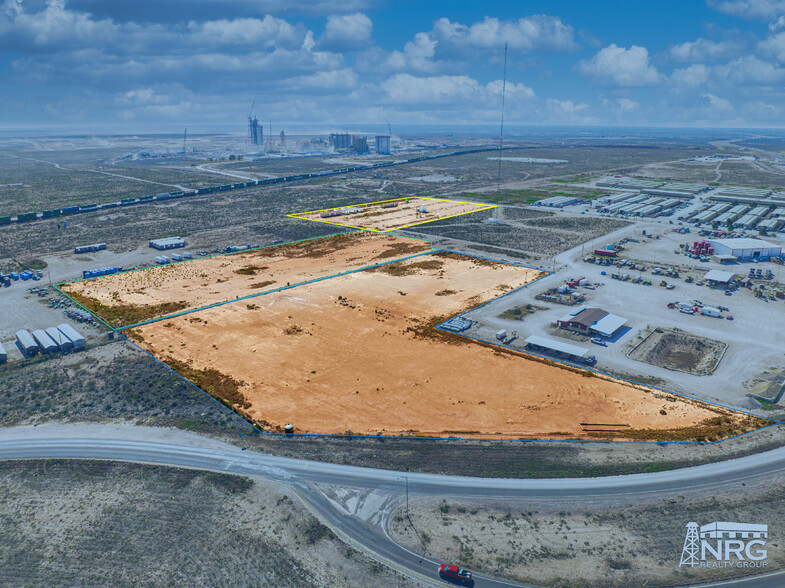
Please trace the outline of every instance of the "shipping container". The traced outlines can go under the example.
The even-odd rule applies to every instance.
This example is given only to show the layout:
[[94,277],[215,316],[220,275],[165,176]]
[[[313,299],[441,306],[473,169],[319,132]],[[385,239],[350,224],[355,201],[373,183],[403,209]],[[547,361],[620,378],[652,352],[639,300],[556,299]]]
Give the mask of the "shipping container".
[[60,216],[63,212],[59,209],[53,209],[51,210],[44,210],[42,213],[42,217],[45,218],[51,218]]
[[28,213],[24,213],[17,215],[17,222],[27,222],[35,220],[38,218],[36,212],[32,212]]
[[69,206],[71,207],[66,207],[62,209],[63,216],[64,215],[74,214],[79,212],[79,206]]

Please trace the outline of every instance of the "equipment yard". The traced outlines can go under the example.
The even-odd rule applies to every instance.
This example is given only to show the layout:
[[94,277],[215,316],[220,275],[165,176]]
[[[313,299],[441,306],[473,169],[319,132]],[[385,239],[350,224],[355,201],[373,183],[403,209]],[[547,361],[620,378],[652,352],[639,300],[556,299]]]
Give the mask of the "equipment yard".
[[354,206],[313,211],[288,215],[290,217],[328,223],[344,227],[356,228],[379,232],[386,232],[458,216],[495,208],[495,205],[477,204],[469,202],[420,197],[367,203]]
[[[108,318],[117,318],[116,308],[132,307],[138,301],[146,308],[185,297],[181,304],[195,312],[151,322],[125,331],[129,336],[176,371],[267,430],[281,430],[285,424],[293,424],[296,432],[318,433],[511,438],[634,438],[664,440],[715,440],[766,425],[765,420],[569,366],[535,358],[432,328],[450,317],[522,287],[543,275],[543,271],[443,251],[427,252],[430,248],[420,241],[361,233],[139,271],[125,276],[112,275],[63,287],[68,292],[77,286],[101,303],[93,308]],[[310,283],[198,310],[205,303],[216,304],[221,293],[243,294],[249,280],[267,279],[267,274],[248,276],[241,270],[262,253],[280,260],[288,276]],[[221,287],[183,288],[206,264],[219,264]],[[328,257],[334,277],[315,281],[311,272]],[[146,283],[145,298],[133,298],[134,283],[118,287],[123,277]],[[161,299],[150,298],[152,292],[160,292]]]

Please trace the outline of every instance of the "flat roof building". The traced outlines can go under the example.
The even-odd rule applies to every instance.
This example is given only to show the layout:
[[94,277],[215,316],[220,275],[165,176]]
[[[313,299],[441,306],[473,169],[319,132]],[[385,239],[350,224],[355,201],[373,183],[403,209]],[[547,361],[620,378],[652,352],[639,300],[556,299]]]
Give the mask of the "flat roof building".
[[168,250],[168,249],[184,247],[185,243],[184,239],[178,236],[173,237],[151,240],[149,242],[149,247],[159,250]]

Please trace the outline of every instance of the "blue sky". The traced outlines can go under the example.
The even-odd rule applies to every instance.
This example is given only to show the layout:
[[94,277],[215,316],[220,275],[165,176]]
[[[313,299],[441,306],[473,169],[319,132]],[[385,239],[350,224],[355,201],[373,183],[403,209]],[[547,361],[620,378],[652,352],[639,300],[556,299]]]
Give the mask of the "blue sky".
[[498,121],[501,92],[503,45],[509,44],[505,119],[512,124],[785,127],[785,0],[545,1],[527,1],[295,0],[0,0],[0,127],[72,127],[113,124],[126,131],[159,126],[168,128],[241,122],[254,100],[257,115],[283,123],[334,125],[358,124],[491,123]]

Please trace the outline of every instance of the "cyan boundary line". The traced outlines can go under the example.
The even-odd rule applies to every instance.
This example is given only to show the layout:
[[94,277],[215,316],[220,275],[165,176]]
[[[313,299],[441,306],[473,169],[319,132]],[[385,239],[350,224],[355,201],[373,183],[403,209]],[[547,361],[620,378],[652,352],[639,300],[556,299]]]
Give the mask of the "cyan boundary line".
[[[225,256],[242,254],[251,251],[258,251],[275,247],[282,247],[310,241],[363,232],[359,230],[350,230],[319,236],[311,237],[283,243],[276,243],[239,251],[230,252],[226,252],[175,262],[173,264],[155,265],[148,266],[131,270],[127,270],[113,274],[105,274],[107,275],[128,274],[140,271],[144,271],[159,267],[169,267],[177,265]],[[92,278],[82,278],[56,283],[54,287],[96,279],[104,276],[97,276]],[[427,239],[419,239],[412,237],[400,236],[403,238],[409,238],[429,242]]]
[[106,321],[96,314],[83,306],[83,305],[63,291],[56,285],[52,285],[52,289],[53,288],[63,296],[69,300],[83,310],[88,313],[103,324],[107,328],[114,331],[115,329],[113,326],[109,325]]
[[242,297],[215,303],[205,306],[193,309],[186,310],[181,312],[125,326],[117,327],[116,330],[119,331],[182,316],[193,313],[262,296],[331,279],[372,269],[393,263],[404,261],[422,256],[435,254],[434,250],[424,252],[376,264],[325,276],[318,278],[285,286],[268,291],[252,294]]
[[[260,434],[276,436],[285,436],[289,434],[262,430],[244,418],[173,369],[157,357],[127,337],[122,331],[126,329],[238,301],[300,286],[405,260],[441,252],[453,253],[465,256],[544,272],[545,275],[449,319],[465,315],[491,303],[514,293],[551,275],[551,272],[511,262],[506,262],[445,249],[436,249],[431,251],[329,276],[263,293],[220,303],[120,328],[109,327],[137,348],[164,366],[182,380],[210,398],[226,411],[243,421]],[[711,445],[748,435],[782,423],[782,422],[746,411],[707,401],[595,370],[584,368],[588,371],[637,385],[646,387],[713,406],[718,406],[725,409],[772,421],[767,425],[742,433],[714,441],[685,441],[618,439],[546,439],[524,438],[510,439],[504,438],[417,436],[383,435],[386,439],[448,441],[454,440],[473,441],[482,441],[491,443],[506,442],[553,443],[629,443],[650,444]],[[583,367],[528,351],[522,351],[506,345],[451,331],[441,328],[445,321],[433,327],[442,332],[453,334],[494,346],[499,346],[523,355],[531,355],[572,367]],[[354,438],[369,438],[378,439],[379,435],[361,434],[292,433],[300,437]]]
[[758,429],[716,441],[667,441],[624,439],[557,439],[511,438],[418,436],[355,434],[305,433],[284,433],[272,431],[265,431],[243,417],[214,397],[180,374],[160,359],[120,332],[119,336],[163,366],[184,382],[212,400],[221,408],[245,423],[260,435],[283,437],[292,436],[309,438],[380,439],[410,440],[440,442],[463,441],[481,442],[490,444],[497,443],[592,443],[596,444],[611,443],[697,445],[711,445],[760,431],[780,423],[776,421]]

